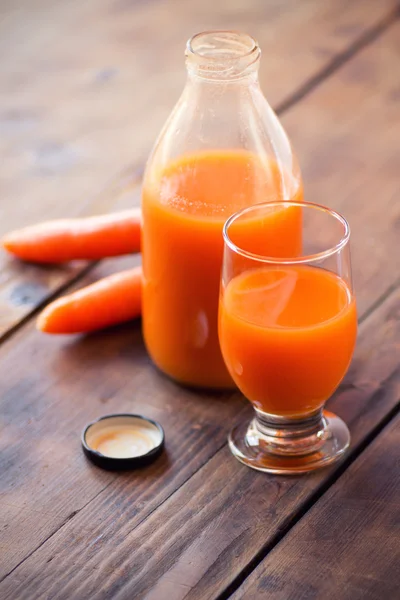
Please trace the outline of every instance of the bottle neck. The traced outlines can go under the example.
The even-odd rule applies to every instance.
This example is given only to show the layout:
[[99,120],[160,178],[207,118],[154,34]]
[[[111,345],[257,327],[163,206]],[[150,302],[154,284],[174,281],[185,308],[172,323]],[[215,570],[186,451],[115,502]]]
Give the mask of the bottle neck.
[[213,89],[216,85],[228,90],[241,89],[248,86],[259,86],[259,80],[257,71],[244,74],[239,77],[222,79],[223,78],[212,78],[199,75],[198,71],[187,70],[187,82],[191,85],[199,86],[203,88],[208,87]]

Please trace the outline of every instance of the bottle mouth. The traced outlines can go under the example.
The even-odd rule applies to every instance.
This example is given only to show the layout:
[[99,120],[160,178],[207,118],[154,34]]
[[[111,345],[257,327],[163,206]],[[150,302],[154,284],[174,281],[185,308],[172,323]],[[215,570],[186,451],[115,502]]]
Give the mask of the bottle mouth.
[[261,52],[257,42],[250,35],[235,31],[208,31],[196,34],[187,41],[186,54],[188,70],[194,72],[199,76],[210,79],[238,79],[257,69],[258,61]]

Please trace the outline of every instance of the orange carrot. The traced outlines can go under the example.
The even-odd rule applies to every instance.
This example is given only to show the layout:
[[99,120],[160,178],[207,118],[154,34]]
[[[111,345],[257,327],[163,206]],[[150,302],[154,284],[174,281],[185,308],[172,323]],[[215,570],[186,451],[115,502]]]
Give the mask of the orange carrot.
[[2,241],[4,248],[23,260],[42,263],[59,263],[76,259],[96,260],[101,258],[131,253],[140,251],[140,208],[110,214],[92,217],[49,221],[14,231],[6,235]]
[[55,334],[64,334],[89,332],[123,322],[137,317],[141,314],[142,278],[142,270],[140,266],[136,268],[111,275],[98,281],[71,294],[56,300],[47,306],[39,316],[37,322],[37,328],[43,332]]

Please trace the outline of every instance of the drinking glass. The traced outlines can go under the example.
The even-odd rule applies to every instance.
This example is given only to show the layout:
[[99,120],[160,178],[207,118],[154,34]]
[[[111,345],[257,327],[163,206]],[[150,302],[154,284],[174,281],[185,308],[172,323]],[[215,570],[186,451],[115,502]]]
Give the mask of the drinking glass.
[[[340,418],[324,409],[324,405],[340,383],[348,368],[353,354],[357,331],[356,305],[352,287],[349,224],[340,214],[323,206],[300,202],[279,201],[260,204],[241,210],[228,219],[223,228],[224,251],[219,308],[219,337],[223,358],[235,384],[254,407],[254,418],[233,428],[229,438],[229,445],[232,452],[240,461],[257,470],[282,474],[307,472],[329,464],[340,458],[349,446],[350,438],[348,428]],[[275,219],[280,223],[279,236],[273,226]],[[287,237],[294,241],[289,255]]]

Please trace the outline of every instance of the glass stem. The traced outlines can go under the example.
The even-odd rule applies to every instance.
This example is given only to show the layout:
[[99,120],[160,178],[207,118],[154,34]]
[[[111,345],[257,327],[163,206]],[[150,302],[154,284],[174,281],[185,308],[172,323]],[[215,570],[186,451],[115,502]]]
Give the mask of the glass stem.
[[329,430],[321,409],[302,418],[281,417],[264,413],[256,409],[256,416],[253,422],[253,426],[262,437],[268,445],[268,451],[278,454],[303,455],[314,452],[323,445],[325,441],[329,436]]

